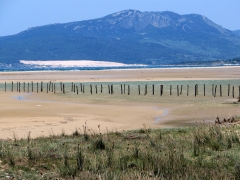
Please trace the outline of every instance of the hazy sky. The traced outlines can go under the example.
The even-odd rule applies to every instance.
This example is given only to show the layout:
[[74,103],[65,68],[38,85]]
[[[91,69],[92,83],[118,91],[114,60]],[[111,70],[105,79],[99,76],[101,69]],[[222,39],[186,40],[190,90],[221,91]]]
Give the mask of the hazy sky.
[[86,20],[101,17],[121,10],[132,9],[143,11],[172,11],[181,14],[187,14],[194,13],[204,15],[214,22],[228,29],[233,30],[240,29],[240,0],[0,0],[0,36],[11,35],[27,29],[27,28],[49,24]]

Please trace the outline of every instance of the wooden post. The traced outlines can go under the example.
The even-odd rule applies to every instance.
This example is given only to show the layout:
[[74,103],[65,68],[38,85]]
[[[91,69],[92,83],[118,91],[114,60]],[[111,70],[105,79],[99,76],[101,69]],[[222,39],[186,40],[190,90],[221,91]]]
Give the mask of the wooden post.
[[47,94],[49,89],[48,88],[48,82],[47,85]]
[[6,91],[6,80],[5,82],[5,93]]
[[51,90],[53,93],[53,83],[51,83],[52,87]]
[[74,85],[74,94],[75,92],[75,83]]
[[20,92],[20,81],[19,83],[19,94]]
[[38,81],[37,83],[37,94],[38,92]]
[[154,83],[152,86],[152,93],[154,96]]
[[54,83],[54,95],[55,93],[55,88],[56,88]]
[[124,85],[124,95],[125,93],[125,83]]
[[83,83],[82,88],[83,88],[82,91],[84,93],[85,93],[85,89],[84,86],[85,87]]
[[110,95],[110,86],[108,84],[108,91]]
[[76,86],[76,89],[78,95],[78,86]]
[[220,97],[222,97],[222,86],[220,84]]
[[102,94],[103,87],[101,83],[101,92]]
[[61,83],[60,81],[60,88],[62,92],[63,90],[62,81]]
[[25,91],[25,81],[24,83],[24,93]]
[[234,85],[232,88],[232,95],[234,99]]
[[161,92],[160,93],[161,97],[163,94],[163,85],[160,85]]
[[140,96],[140,85],[138,85],[138,92]]
[[179,97],[179,86],[177,84],[177,94]]
[[97,89],[97,85],[95,85],[96,95],[98,93]]
[[145,91],[144,95],[147,95],[147,83],[145,86]]
[[113,84],[111,86],[111,94],[113,94],[114,93]]
[[216,97],[216,95],[217,85],[215,86],[214,97]]
[[197,93],[196,90],[197,92],[196,87],[196,83],[195,85],[195,98],[197,94]]
[[92,85],[90,83],[90,91],[92,95]]
[[18,81],[17,83],[17,93],[18,91]]
[[189,94],[189,85],[187,85],[187,97]]
[[128,85],[128,95],[130,95],[130,85]]
[[205,83],[204,85],[204,97],[205,95]]
[[71,87],[71,92],[73,92],[73,81]]
[[32,93],[33,91],[33,80],[32,82]]
[[63,94],[65,94],[65,84],[63,84]]
[[172,85],[170,85],[170,95],[172,95]]
[[214,97],[214,84],[212,84],[212,94]]
[[13,81],[12,83],[11,92],[13,92]]
[[230,84],[228,84],[228,97],[230,94]]
[[182,95],[182,93],[183,85],[181,85],[180,95]]
[[43,92],[43,82],[41,82],[41,92]]
[[47,91],[51,91],[51,82],[50,80],[49,86],[49,90]]
[[121,94],[123,94],[122,83],[121,85]]

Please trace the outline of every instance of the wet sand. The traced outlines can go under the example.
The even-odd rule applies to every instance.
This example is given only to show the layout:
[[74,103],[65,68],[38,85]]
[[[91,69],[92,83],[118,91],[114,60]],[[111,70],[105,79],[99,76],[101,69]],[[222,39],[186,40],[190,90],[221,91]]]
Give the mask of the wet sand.
[[[233,82],[237,83],[240,78],[240,67],[231,67],[227,68],[208,68],[186,69],[174,69],[120,70],[96,71],[32,72],[8,72],[0,73],[0,80],[1,86],[0,95],[1,101],[0,106],[0,139],[13,138],[13,133],[19,138],[26,138],[30,131],[32,137],[47,136],[54,134],[60,134],[64,131],[67,135],[72,133],[77,129],[82,132],[85,122],[88,127],[89,131],[99,131],[98,124],[101,132],[112,131],[118,131],[142,128],[144,123],[149,128],[155,128],[176,127],[194,124],[196,122],[213,122],[218,115],[221,118],[240,114],[239,104],[236,103],[236,98],[228,97],[225,92],[224,97],[213,97],[209,94],[204,98],[201,94],[197,97],[184,95],[178,96],[175,94],[171,96],[164,94],[161,98],[156,95],[138,96],[136,91],[131,91],[131,95],[120,95],[119,89],[112,95],[108,95],[105,88],[105,94],[95,94],[91,95],[88,89],[84,95],[77,95],[69,91],[64,95],[58,90],[56,94],[43,92],[36,93],[35,89],[33,93],[11,91],[4,92],[3,85],[4,81],[11,82],[29,82],[34,81],[34,83],[42,81],[47,82],[51,81],[56,83],[63,82],[115,82],[127,82],[170,81],[177,80],[181,82],[192,80],[224,80],[237,79]],[[239,91],[236,87],[236,95]]]

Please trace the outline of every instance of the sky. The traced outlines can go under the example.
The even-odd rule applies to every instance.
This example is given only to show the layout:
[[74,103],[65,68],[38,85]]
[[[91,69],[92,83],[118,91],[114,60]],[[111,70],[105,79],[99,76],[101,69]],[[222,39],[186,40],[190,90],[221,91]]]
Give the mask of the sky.
[[87,20],[102,17],[109,14],[117,12],[122,10],[131,9],[143,11],[172,11],[179,14],[200,14],[205,16],[214,22],[230,30],[240,30],[240,15],[239,11],[240,5],[240,0],[0,0],[0,36],[4,36],[16,34],[31,27],[33,27],[57,23],[64,23],[76,21]]

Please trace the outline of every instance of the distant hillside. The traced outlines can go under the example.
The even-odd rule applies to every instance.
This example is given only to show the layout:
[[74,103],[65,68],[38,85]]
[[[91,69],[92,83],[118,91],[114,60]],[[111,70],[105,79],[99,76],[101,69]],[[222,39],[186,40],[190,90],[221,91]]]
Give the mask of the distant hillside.
[[240,30],[237,30],[233,32],[237,33],[236,34],[240,35]]
[[240,37],[234,32],[226,29],[216,24],[207,18],[198,14],[180,15],[169,11],[163,12],[142,12],[134,10],[125,10],[96,19],[62,24],[55,24],[31,28],[18,34],[4,37],[0,37],[0,62],[11,63],[17,62],[20,60],[79,60],[83,59],[92,60],[100,60],[127,63],[158,64],[175,64],[189,62],[195,62],[212,61],[218,59],[228,59],[234,57],[240,56]]

